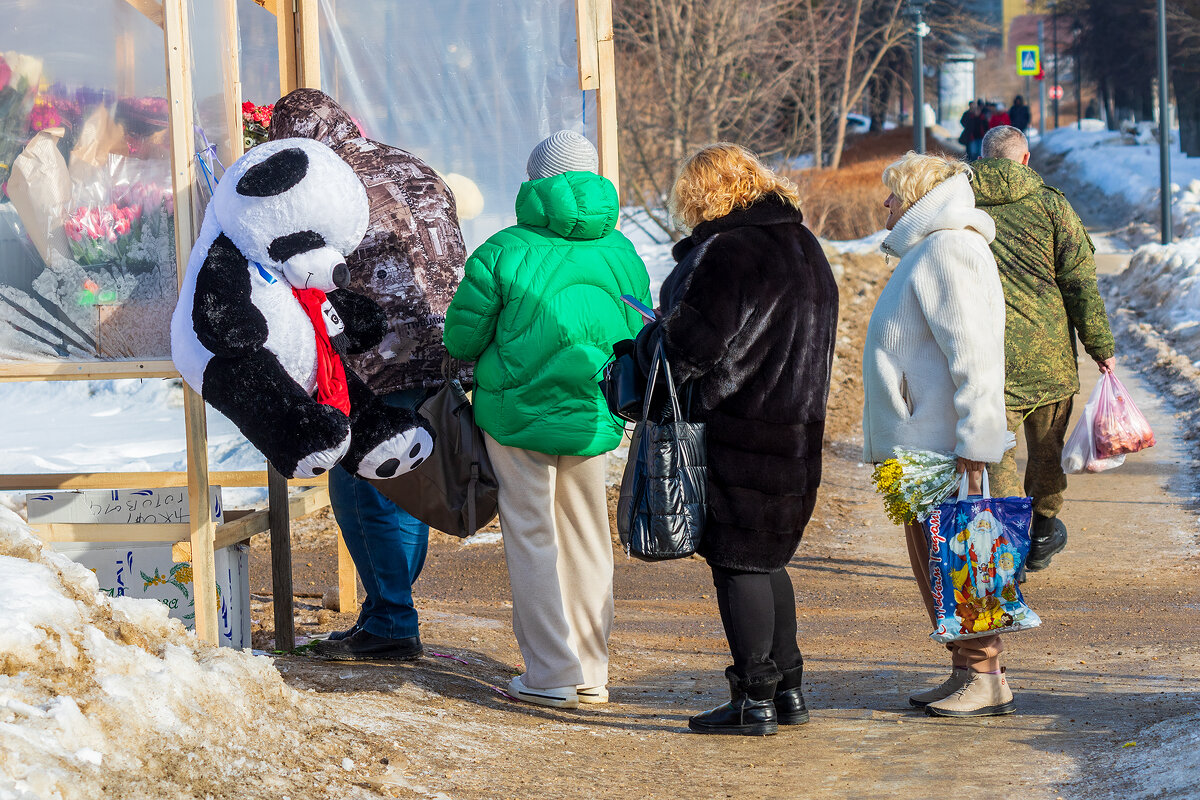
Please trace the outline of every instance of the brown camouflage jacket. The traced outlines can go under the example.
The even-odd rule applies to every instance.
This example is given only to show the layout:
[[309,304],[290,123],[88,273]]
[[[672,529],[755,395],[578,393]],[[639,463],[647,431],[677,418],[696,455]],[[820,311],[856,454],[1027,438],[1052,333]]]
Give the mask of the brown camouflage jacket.
[[[442,340],[446,310],[463,276],[466,253],[452,193],[436,172],[415,156],[403,150],[364,138],[351,117],[329,96],[315,89],[298,89],[277,102],[269,129],[271,140],[298,137],[315,139],[329,146],[351,166],[365,186],[370,208],[369,224],[363,241],[346,261],[351,273],[350,289],[370,297],[383,308],[389,322],[389,332],[376,349],[348,359],[353,369],[379,394],[440,384],[445,350]],[[458,377],[470,381],[470,369],[461,369]]]
[[1103,360],[1114,356],[1114,343],[1103,302],[1098,289],[1093,244],[1077,214],[1060,191],[1046,185],[1035,171],[1012,160],[996,158],[976,160],[972,182],[977,206],[989,214],[996,223],[996,238],[990,246],[997,261],[1006,301],[1006,406],[1011,409],[1027,409],[1063,400],[1079,391],[1075,332],[1091,359]]

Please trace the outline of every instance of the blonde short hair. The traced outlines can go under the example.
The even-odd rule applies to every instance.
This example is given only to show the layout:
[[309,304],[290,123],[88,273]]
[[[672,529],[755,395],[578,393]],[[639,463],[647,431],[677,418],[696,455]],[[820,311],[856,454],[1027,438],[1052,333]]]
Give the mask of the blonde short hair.
[[939,156],[919,154],[913,151],[909,152],[883,170],[882,182],[900,202],[902,210],[906,210],[936,186],[959,174],[971,175],[971,169],[966,163]]
[[686,159],[681,166],[669,199],[669,209],[673,217],[689,230],[700,223],[724,217],[736,208],[745,208],[765,196],[773,194],[794,208],[800,209],[800,196],[797,186],[786,177],[777,174],[763,164],[755,154],[740,145],[724,142],[705,147]]

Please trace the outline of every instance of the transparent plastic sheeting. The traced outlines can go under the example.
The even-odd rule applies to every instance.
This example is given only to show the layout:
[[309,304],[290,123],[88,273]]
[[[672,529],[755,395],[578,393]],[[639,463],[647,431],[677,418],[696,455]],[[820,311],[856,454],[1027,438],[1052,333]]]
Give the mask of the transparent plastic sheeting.
[[594,121],[584,93],[579,90],[574,0],[411,0],[401,3],[378,0],[320,0],[322,88],[338,100],[359,123],[367,137],[413,152],[445,177],[456,195],[466,245],[472,250],[494,232],[515,222],[514,202],[530,151],[542,138],[559,129],[571,129],[594,138]]
[[123,0],[0,0],[0,263],[0,360],[169,358],[169,317],[176,301],[176,277],[163,32]]

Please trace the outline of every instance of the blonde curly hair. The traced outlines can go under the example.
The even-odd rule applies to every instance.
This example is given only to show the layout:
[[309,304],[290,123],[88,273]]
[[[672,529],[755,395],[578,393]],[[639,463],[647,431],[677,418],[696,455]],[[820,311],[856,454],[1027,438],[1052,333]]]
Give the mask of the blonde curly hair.
[[902,157],[885,168],[882,174],[882,182],[900,202],[901,212],[905,211],[936,186],[959,174],[972,175],[972,169],[964,162],[950,159],[940,156],[919,154],[910,150]]
[[701,149],[683,162],[670,195],[668,206],[673,217],[689,230],[702,222],[724,217],[736,208],[745,208],[765,196],[773,194],[795,209],[800,209],[800,195],[795,183],[765,166],[753,152],[737,144],[722,142]]

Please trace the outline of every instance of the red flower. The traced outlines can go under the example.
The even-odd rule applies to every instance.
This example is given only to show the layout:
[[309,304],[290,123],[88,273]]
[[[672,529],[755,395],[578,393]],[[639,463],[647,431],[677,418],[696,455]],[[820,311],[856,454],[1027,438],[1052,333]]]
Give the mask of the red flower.
[[248,101],[244,101],[241,108],[242,108],[243,113],[249,113],[254,111],[255,107],[253,103],[247,100]]

